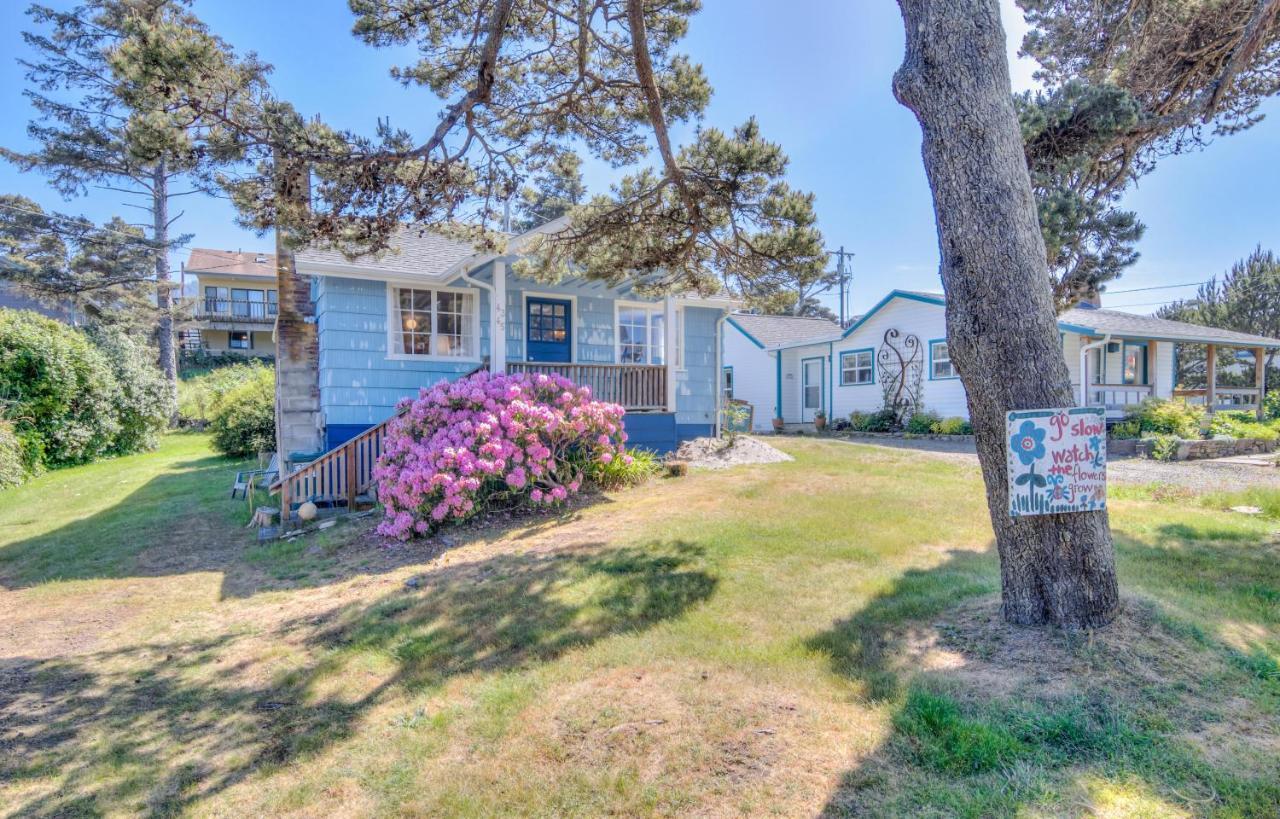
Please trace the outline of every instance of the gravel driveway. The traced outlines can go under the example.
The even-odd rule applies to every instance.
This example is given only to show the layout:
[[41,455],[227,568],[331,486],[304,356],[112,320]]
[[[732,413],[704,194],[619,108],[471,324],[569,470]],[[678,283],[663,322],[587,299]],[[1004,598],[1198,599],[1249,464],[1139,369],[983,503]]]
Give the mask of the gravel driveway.
[[[1213,459],[1176,462],[1164,462],[1132,457],[1115,457],[1108,460],[1108,479],[1114,481],[1132,483],[1167,483],[1187,487],[1203,493],[1239,490],[1256,486],[1280,489],[1280,468],[1253,465],[1236,458]],[[910,450],[977,466],[976,452],[972,443],[929,439],[874,438],[834,438],[844,443]]]

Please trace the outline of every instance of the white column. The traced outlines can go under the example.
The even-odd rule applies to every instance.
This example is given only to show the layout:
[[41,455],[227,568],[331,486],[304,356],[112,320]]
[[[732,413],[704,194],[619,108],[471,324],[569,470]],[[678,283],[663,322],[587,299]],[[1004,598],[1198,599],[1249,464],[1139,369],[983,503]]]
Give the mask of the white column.
[[665,366],[667,408],[668,412],[676,412],[676,366],[675,355],[676,345],[675,302],[671,296],[667,296],[664,301],[664,345],[663,358]]
[[506,262],[500,259],[493,262],[493,288],[490,294],[490,371],[494,373],[506,373],[506,343],[507,339],[506,318]]

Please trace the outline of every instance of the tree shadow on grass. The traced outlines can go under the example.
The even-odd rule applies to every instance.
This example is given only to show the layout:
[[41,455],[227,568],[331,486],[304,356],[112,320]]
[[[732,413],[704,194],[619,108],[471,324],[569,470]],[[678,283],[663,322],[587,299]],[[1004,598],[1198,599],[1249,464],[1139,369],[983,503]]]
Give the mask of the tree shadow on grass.
[[[701,547],[685,542],[656,542],[633,548],[507,555],[440,568],[420,576],[418,588],[402,588],[371,604],[345,606],[288,621],[261,637],[225,636],[215,640],[143,645],[66,660],[6,660],[0,669],[0,777],[18,794],[6,807],[27,816],[132,812],[166,815],[180,812],[256,774],[309,757],[357,733],[363,714],[397,690],[427,690],[458,674],[503,672],[550,662],[571,649],[677,617],[714,594],[717,579],[707,571]],[[392,667],[371,689],[353,692],[345,673],[350,663],[373,656]],[[303,659],[282,670],[271,664],[272,647],[297,648]]]
[[810,640],[807,646],[826,653],[835,672],[857,683],[868,702],[889,708],[892,730],[876,750],[841,778],[822,813],[831,816],[1086,814],[1099,811],[1274,816],[1280,814],[1280,679],[1274,660],[1264,661],[1280,636],[1273,613],[1257,620],[1264,637],[1249,652],[1218,639],[1213,618],[1193,623],[1179,604],[1188,595],[1203,595],[1202,619],[1216,596],[1229,611],[1253,594],[1280,594],[1280,576],[1227,541],[1174,544],[1171,532],[1156,543],[1117,534],[1121,566],[1141,576],[1144,597],[1126,596],[1124,612],[1112,626],[1091,634],[1009,627],[1000,620],[995,555],[956,551],[939,567],[908,572],[869,605]]

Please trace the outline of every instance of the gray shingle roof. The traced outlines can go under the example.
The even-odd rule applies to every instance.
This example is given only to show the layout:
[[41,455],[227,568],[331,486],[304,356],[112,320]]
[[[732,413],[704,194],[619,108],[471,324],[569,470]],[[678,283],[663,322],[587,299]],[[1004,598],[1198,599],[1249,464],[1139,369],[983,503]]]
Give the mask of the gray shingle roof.
[[740,313],[731,315],[731,320],[766,347],[827,339],[839,336],[840,328],[837,323],[828,319],[815,317],[800,317],[781,315],[760,315]]
[[1059,326],[1068,326],[1074,330],[1084,329],[1095,335],[1110,333],[1114,335],[1141,338],[1150,338],[1199,343],[1214,343],[1230,345],[1280,347],[1280,339],[1270,338],[1216,328],[1128,313],[1116,310],[1074,308],[1059,315]]
[[337,247],[308,247],[295,252],[296,261],[301,266],[312,264],[349,266],[370,272],[437,278],[461,261],[475,254],[476,250],[470,242],[460,241],[416,226],[404,226],[392,237],[390,249],[377,254],[365,254],[349,260]]

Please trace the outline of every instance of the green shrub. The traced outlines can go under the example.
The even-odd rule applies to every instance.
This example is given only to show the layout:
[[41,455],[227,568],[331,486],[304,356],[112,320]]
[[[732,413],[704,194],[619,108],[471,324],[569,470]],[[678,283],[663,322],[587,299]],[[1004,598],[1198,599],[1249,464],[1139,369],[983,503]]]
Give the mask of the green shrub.
[[208,411],[209,425],[215,449],[229,456],[242,457],[274,449],[275,433],[274,397],[275,391],[274,374],[271,369],[259,366],[250,378],[214,397]]
[[12,421],[28,458],[34,457],[54,466],[88,462],[111,451],[121,433],[118,408],[124,396],[114,376],[112,362],[90,340],[85,333],[30,311],[0,309],[0,402],[8,419]]
[[935,434],[948,435],[973,435],[971,423],[967,420],[959,416],[945,418],[938,421],[934,424],[931,431]]
[[28,462],[28,456],[12,424],[6,421],[0,421],[0,488],[7,488],[21,484],[31,475],[32,470]]
[[1273,388],[1266,393],[1263,402],[1263,414],[1265,419],[1270,420],[1280,420],[1280,389]]
[[1179,436],[1165,433],[1156,433],[1144,437],[1152,442],[1151,457],[1156,460],[1163,461],[1171,461],[1175,460],[1181,440]]
[[887,408],[871,413],[866,413],[859,411],[852,412],[850,416],[850,425],[853,430],[864,432],[892,432],[897,426],[897,418],[895,413]]
[[590,480],[602,489],[611,490],[639,485],[660,473],[662,468],[659,458],[647,449],[628,449],[623,456],[614,458],[607,464],[594,461],[588,467]]
[[1151,433],[1170,435],[1185,439],[1200,438],[1201,423],[1205,415],[1204,407],[1190,404],[1181,400],[1149,399],[1136,407],[1131,419],[1138,421],[1142,434]]
[[272,368],[256,360],[246,362],[242,360],[230,365],[216,368],[202,374],[181,380],[178,385],[178,415],[181,422],[187,425],[202,425],[210,422],[210,414],[216,399],[242,384],[260,377],[262,371],[274,372]]
[[1244,438],[1254,438],[1269,441],[1277,440],[1280,436],[1280,431],[1275,426],[1258,421],[1255,414],[1245,411],[1222,411],[1214,414],[1209,430],[1210,434],[1214,436],[1226,436],[1239,439]]
[[1140,438],[1142,433],[1140,421],[1134,419],[1130,419],[1114,425],[1109,432],[1109,436],[1114,439],[1123,440],[1131,440]]
[[935,426],[941,422],[941,417],[935,413],[927,410],[919,411],[912,415],[905,427],[906,432],[917,435],[931,434]]
[[110,362],[120,393],[115,409],[119,428],[110,448],[111,454],[127,454],[155,449],[160,433],[167,428],[175,410],[174,397],[162,373],[155,364],[155,352],[145,345],[139,343],[118,328],[97,328],[90,333],[90,337]]

